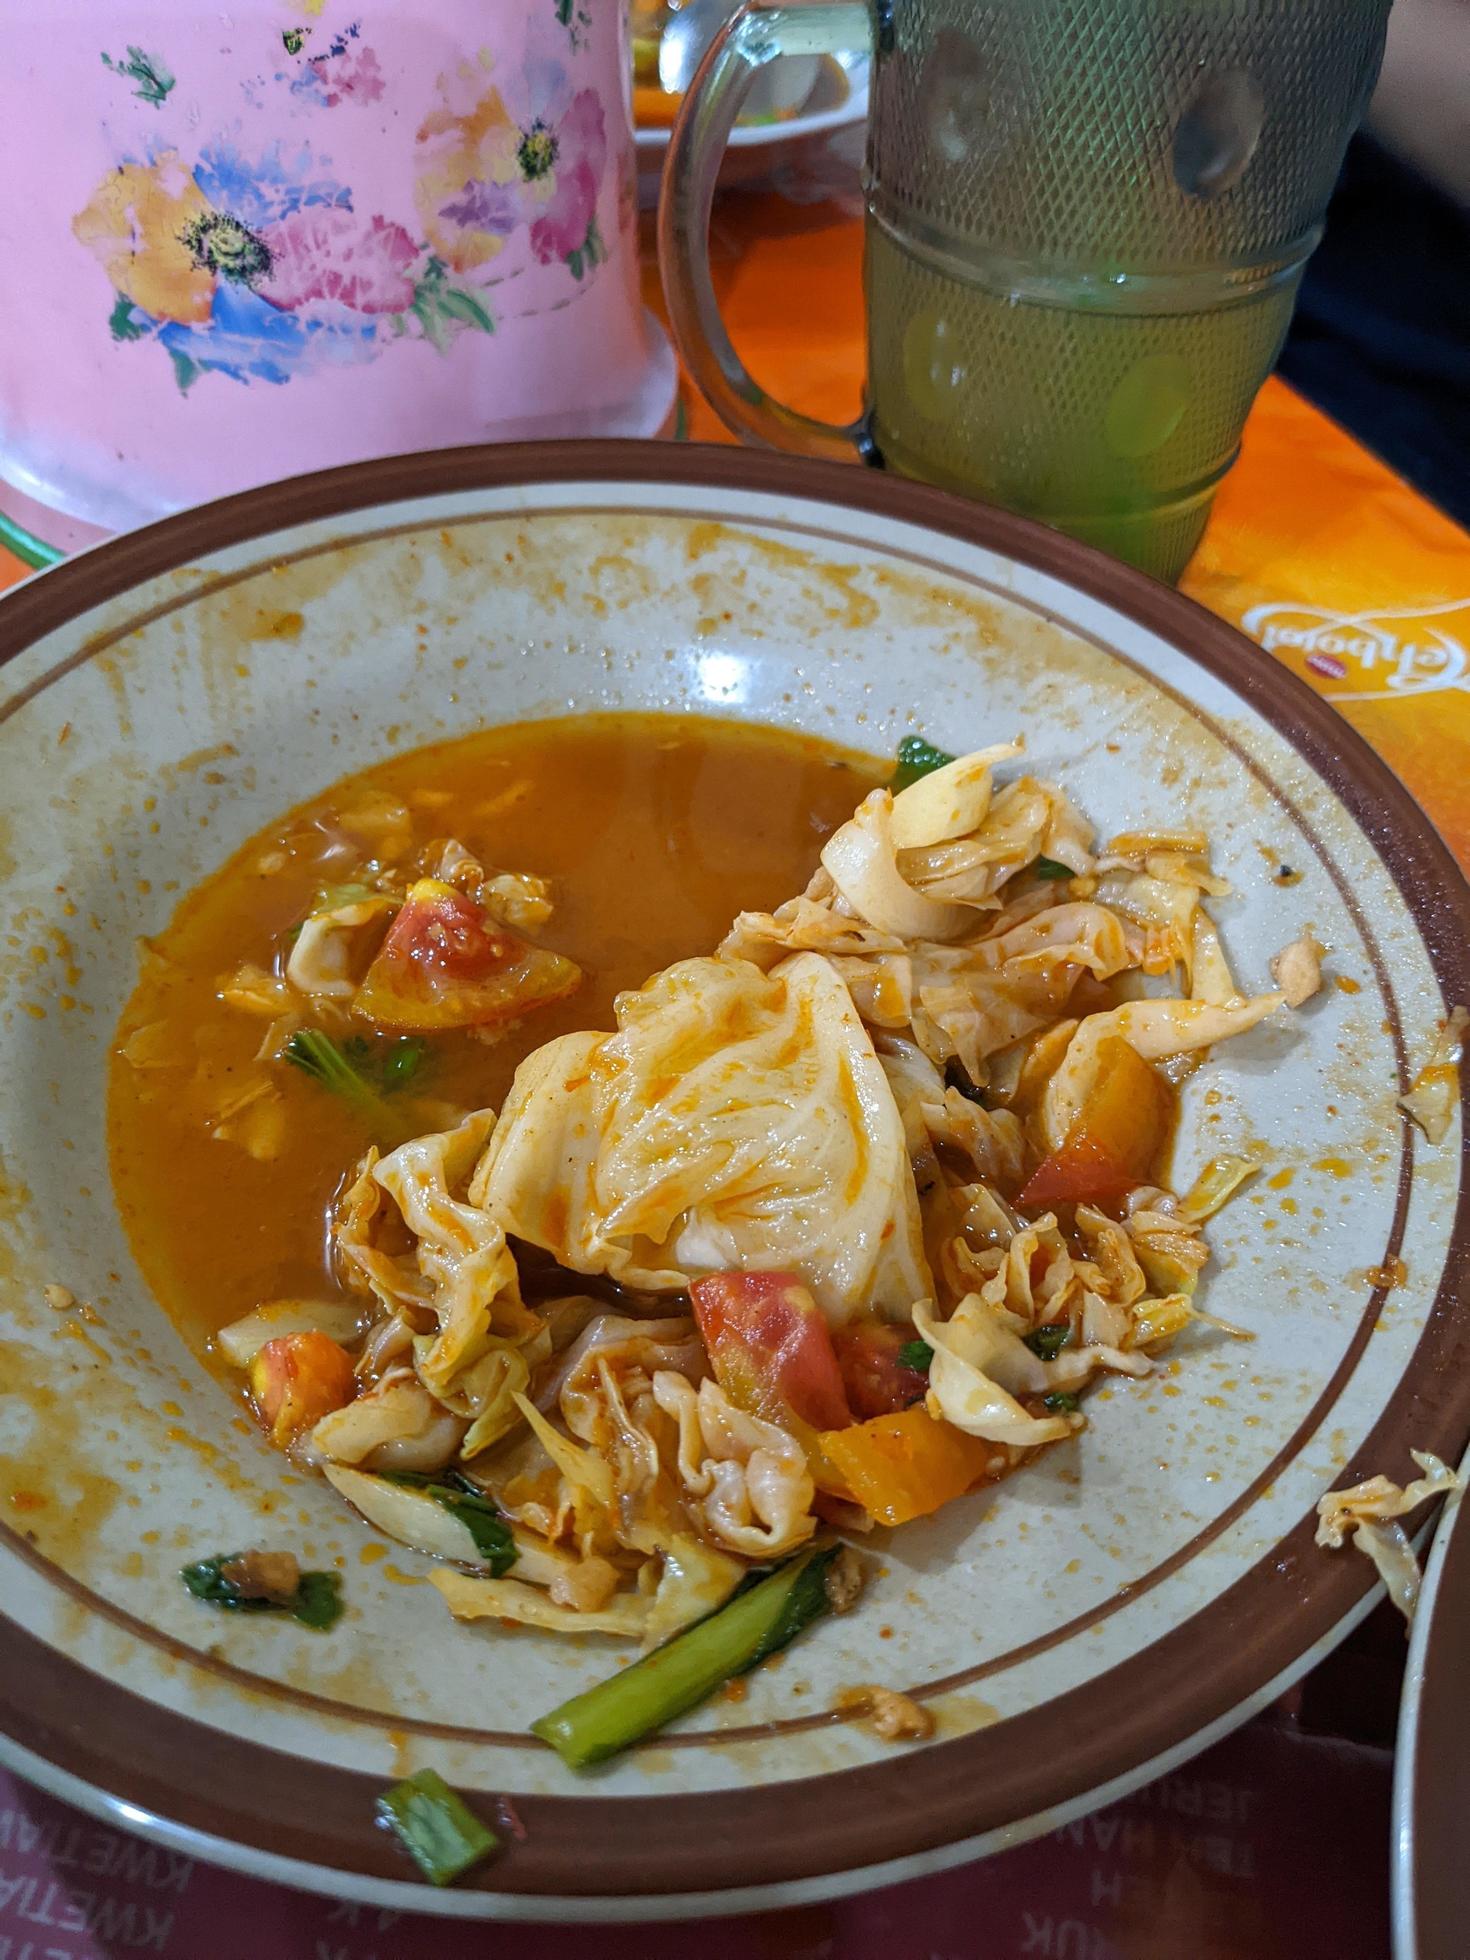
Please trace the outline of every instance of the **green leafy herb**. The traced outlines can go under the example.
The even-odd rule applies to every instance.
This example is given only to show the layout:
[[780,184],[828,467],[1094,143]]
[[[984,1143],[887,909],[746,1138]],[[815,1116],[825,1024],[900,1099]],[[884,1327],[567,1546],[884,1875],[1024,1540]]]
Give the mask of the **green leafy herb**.
[[385,1139],[403,1132],[402,1118],[389,1105],[384,1095],[400,1089],[416,1075],[428,1052],[427,1043],[414,1038],[381,1047],[355,1036],[340,1045],[320,1029],[300,1029],[291,1036],[281,1053],[285,1060],[307,1073],[354,1110],[378,1136]]
[[1063,1322],[1037,1327],[1023,1337],[1025,1344],[1043,1360],[1049,1362],[1055,1359],[1060,1351],[1068,1342],[1071,1330],[1069,1323]]
[[1043,1406],[1050,1411],[1070,1413],[1076,1411],[1080,1405],[1079,1397],[1074,1393],[1063,1391],[1053,1391],[1043,1396]]
[[387,1042],[374,1042],[355,1034],[341,1044],[341,1053],[355,1071],[374,1084],[389,1092],[411,1080],[429,1054],[428,1042],[419,1037],[407,1037]]
[[1031,865],[1031,870],[1036,877],[1044,880],[1053,881],[1072,878],[1075,874],[1069,866],[1043,855],[1036,858]]
[[902,1344],[898,1350],[898,1360],[901,1366],[919,1372],[928,1372],[934,1353],[932,1346],[923,1340],[916,1339]]
[[898,747],[896,768],[888,786],[896,794],[928,774],[954,761],[955,757],[917,736],[909,736],[902,739]]
[[425,1769],[386,1790],[376,1801],[377,1820],[396,1835],[426,1878],[434,1885],[444,1886],[497,1849],[500,1841],[433,1769]]
[[428,1053],[428,1044],[420,1038],[407,1038],[393,1043],[381,1057],[378,1067],[378,1076],[385,1090],[391,1093],[407,1084],[418,1072]]
[[394,1127],[394,1118],[382,1096],[362,1074],[335,1041],[322,1030],[307,1028],[293,1033],[282,1052],[287,1061],[312,1077],[353,1109],[379,1133]]
[[197,1599],[228,1611],[287,1613],[312,1630],[329,1631],[345,1610],[340,1596],[341,1576],[335,1572],[309,1571],[301,1573],[296,1591],[289,1599],[279,1600],[246,1595],[224,1575],[224,1569],[246,1555],[233,1552],[197,1562],[181,1569],[180,1577],[187,1590]]
[[385,1481],[424,1493],[460,1522],[470,1534],[481,1557],[487,1562],[493,1577],[502,1577],[515,1563],[518,1555],[511,1528],[490,1498],[468,1478],[456,1471],[448,1470],[435,1473],[380,1472]]
[[341,1581],[339,1574],[322,1570],[303,1572],[291,1610],[298,1621],[314,1630],[327,1631],[337,1622],[344,1609],[340,1595]]
[[681,1632],[636,1663],[567,1702],[532,1724],[532,1732],[551,1745],[571,1768],[585,1768],[610,1757],[699,1704],[726,1681],[744,1673],[794,1640],[810,1623],[828,1610],[825,1574],[840,1547],[832,1545],[801,1554],[735,1594],[723,1607]]

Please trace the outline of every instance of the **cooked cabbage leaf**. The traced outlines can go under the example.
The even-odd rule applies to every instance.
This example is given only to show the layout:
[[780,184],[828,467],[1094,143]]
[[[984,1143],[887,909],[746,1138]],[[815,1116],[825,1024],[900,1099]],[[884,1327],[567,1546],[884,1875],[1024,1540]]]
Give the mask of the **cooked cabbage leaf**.
[[834,1322],[867,1308],[902,1318],[913,1299],[931,1291],[922,1248],[917,1197],[894,1096],[846,989],[827,961],[808,953],[785,961],[768,975],[743,960],[695,959],[677,964],[616,1003],[617,1034],[563,1036],[522,1063],[469,1195],[513,1236],[549,1250],[564,1266],[656,1292],[683,1290],[690,1279],[714,1270],[779,1268],[796,1271]]

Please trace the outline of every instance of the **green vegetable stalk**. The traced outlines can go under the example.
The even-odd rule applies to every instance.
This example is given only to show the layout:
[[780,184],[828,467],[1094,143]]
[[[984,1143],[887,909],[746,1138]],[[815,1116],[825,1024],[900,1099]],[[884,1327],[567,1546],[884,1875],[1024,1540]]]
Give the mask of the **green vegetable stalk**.
[[434,1885],[444,1886],[499,1847],[497,1838],[433,1769],[425,1769],[386,1790],[376,1801],[378,1821],[394,1832],[426,1878]]
[[735,1596],[718,1611],[680,1633],[635,1664],[574,1698],[532,1724],[532,1732],[551,1745],[571,1768],[582,1769],[609,1758],[698,1705],[726,1681],[745,1672],[784,1647],[829,1608],[824,1577],[839,1548],[835,1545],[804,1552]]

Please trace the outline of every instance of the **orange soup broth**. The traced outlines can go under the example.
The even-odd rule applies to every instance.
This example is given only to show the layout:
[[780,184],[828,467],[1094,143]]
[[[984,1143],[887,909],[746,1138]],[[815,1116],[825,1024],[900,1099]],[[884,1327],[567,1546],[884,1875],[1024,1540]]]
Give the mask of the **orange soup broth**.
[[[109,1135],[115,1194],[138,1261],[157,1298],[201,1355],[215,1331],[269,1298],[338,1298],[325,1227],[335,1197],[372,1139],[364,1122],[311,1077],[270,1055],[271,1020],[223,1002],[220,988],[245,963],[282,971],[289,933],[323,885],[353,875],[338,818],[371,795],[397,798],[410,812],[413,851],[453,835],[489,868],[533,873],[551,880],[554,913],[531,937],[579,962],[585,978],[574,996],[531,1013],[490,1043],[466,1032],[433,1036],[421,1071],[397,1097],[408,1127],[442,1128],[445,1107],[499,1107],[518,1062],[536,1047],[569,1030],[611,1027],[613,998],[675,960],[714,950],[739,909],[770,909],[805,887],[822,843],[889,766],[810,737],[696,716],[602,715],[495,728],[393,758],[334,786],[257,835],[184,901],[145,953],[140,981],[120,1020],[110,1074]],[[229,1106],[263,1082],[276,1109],[269,1155],[214,1134]]]

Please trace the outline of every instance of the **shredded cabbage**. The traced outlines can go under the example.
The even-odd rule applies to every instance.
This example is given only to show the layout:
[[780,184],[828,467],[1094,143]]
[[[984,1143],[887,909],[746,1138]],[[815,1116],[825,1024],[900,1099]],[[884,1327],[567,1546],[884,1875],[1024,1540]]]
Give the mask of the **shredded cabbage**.
[[1179,1219],[1195,1224],[1201,1223],[1216,1214],[1245,1182],[1258,1173],[1260,1166],[1254,1159],[1225,1155],[1210,1160],[1202,1169],[1186,1194],[1179,1202],[1175,1214]]
[[816,1490],[801,1443],[777,1425],[734,1408],[722,1389],[707,1379],[696,1391],[682,1375],[661,1370],[652,1380],[653,1400],[678,1424],[677,1471],[693,1514],[717,1544],[751,1558],[775,1557],[793,1551],[813,1535],[817,1522],[811,1511]]
[[491,1111],[472,1113],[454,1130],[407,1142],[375,1166],[372,1177],[393,1199],[415,1242],[414,1262],[429,1285],[429,1303],[439,1323],[439,1333],[418,1361],[419,1373],[430,1389],[443,1394],[487,1352],[494,1337],[526,1338],[538,1332],[541,1322],[521,1302],[518,1272],[501,1223],[492,1213],[453,1193],[464,1188],[495,1120]]
[[927,847],[960,838],[980,828],[991,807],[993,766],[1022,754],[1024,743],[1019,739],[969,753],[938,769],[928,772],[892,799],[892,831],[894,843],[899,848]]
[[1347,1489],[1328,1493],[1318,1501],[1317,1545],[1339,1550],[1350,1535],[1359,1550],[1373,1561],[1395,1606],[1411,1621],[1417,1601],[1422,1575],[1406,1533],[1397,1520],[1433,1497],[1463,1488],[1461,1477],[1430,1452],[1409,1451],[1422,1475],[1403,1488],[1381,1473]]
[[892,824],[894,801],[887,789],[874,789],[850,820],[836,831],[823,847],[821,861],[849,911],[879,930],[910,939],[944,940],[958,936],[971,921],[966,907],[926,897],[900,873]]
[[370,894],[311,914],[303,923],[287,962],[286,979],[297,992],[314,999],[349,1000],[353,997],[397,901],[386,894]]
[[1287,945],[1272,959],[1270,966],[1272,977],[1281,991],[1288,1006],[1298,1008],[1319,993],[1322,983],[1321,960],[1325,950],[1309,933]]
[[1456,1005],[1451,1011],[1440,1031],[1427,1061],[1414,1080],[1408,1093],[1399,1099],[1398,1105],[1421,1129],[1430,1143],[1437,1145],[1445,1139],[1451,1126],[1460,1097],[1459,1067],[1466,1028],[1470,1023],[1470,1014],[1465,1007]]
[[309,1451],[313,1458],[376,1470],[392,1469],[425,1471],[442,1468],[457,1451],[468,1425],[443,1407],[408,1369],[386,1373],[369,1391],[317,1421],[310,1434]]
[[650,1600],[634,1592],[619,1592],[596,1610],[557,1602],[545,1591],[520,1579],[479,1577],[439,1567],[428,1574],[429,1583],[436,1588],[456,1620],[471,1621],[487,1618],[506,1620],[563,1633],[601,1633],[638,1640],[643,1636],[650,1614]]
[[265,1302],[250,1313],[220,1329],[214,1338],[215,1344],[233,1366],[246,1370],[266,1341],[295,1333],[319,1331],[341,1344],[350,1344],[362,1331],[362,1314],[348,1303],[293,1298],[284,1298]]
[[1041,1109],[1048,1148],[1058,1149],[1098,1076],[1101,1046],[1109,1037],[1122,1036],[1145,1060],[1161,1060],[1191,1052],[1247,1031],[1284,1003],[1279,991],[1225,1006],[1196,1000],[1158,999],[1131,1001],[1081,1020],[1063,1061],[1047,1085]]
[[618,1034],[563,1037],[523,1062],[470,1190],[470,1200],[515,1236],[550,1251],[564,1266],[656,1292],[683,1291],[690,1279],[710,1270],[787,1268],[796,1271],[834,1322],[870,1308],[900,1318],[915,1294],[930,1290],[916,1193],[894,1096],[846,989],[825,959],[800,953],[767,975],[745,961],[702,959],[681,962],[617,1001]]
[[548,1455],[571,1485],[584,1489],[605,1508],[612,1504],[614,1492],[612,1469],[594,1450],[582,1448],[563,1435],[523,1395],[515,1394],[512,1400]]
[[1033,1417],[1015,1400],[1015,1393],[1043,1393],[1050,1385],[1043,1364],[976,1294],[963,1301],[948,1322],[937,1321],[928,1302],[916,1303],[913,1320],[921,1338],[932,1348],[928,1400],[930,1413],[968,1434],[999,1443],[1036,1446],[1068,1436],[1074,1425],[1067,1415]]

